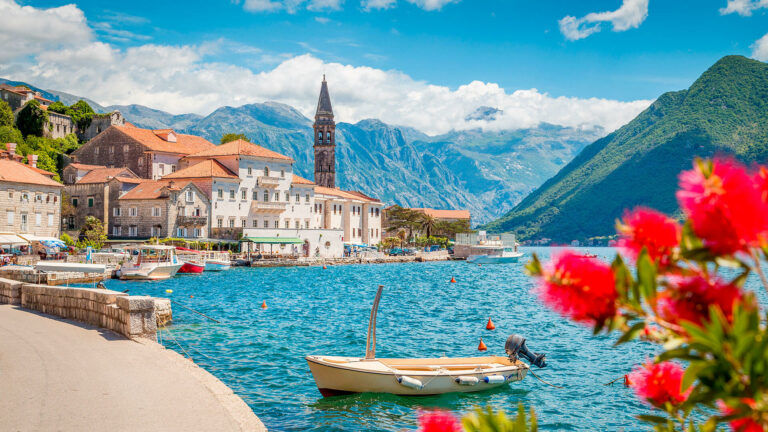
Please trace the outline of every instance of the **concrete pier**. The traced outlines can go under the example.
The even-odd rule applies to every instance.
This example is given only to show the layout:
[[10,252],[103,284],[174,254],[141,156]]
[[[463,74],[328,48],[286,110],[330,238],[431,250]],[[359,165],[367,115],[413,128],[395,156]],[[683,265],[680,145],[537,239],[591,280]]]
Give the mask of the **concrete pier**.
[[216,378],[175,352],[149,340],[130,340],[114,332],[90,325],[23,309],[13,305],[0,305],[0,423],[0,430],[25,431],[57,430],[62,431],[108,430],[115,431],[266,431],[265,427],[242,400]]

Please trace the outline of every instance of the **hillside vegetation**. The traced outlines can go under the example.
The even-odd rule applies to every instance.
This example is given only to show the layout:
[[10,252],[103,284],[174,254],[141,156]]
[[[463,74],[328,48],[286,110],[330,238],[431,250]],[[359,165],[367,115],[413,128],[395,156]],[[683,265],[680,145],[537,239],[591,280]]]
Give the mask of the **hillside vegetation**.
[[744,162],[764,162],[768,156],[768,64],[738,56],[727,56],[718,61],[696,80],[689,89],[664,94],[631,122],[609,135],[590,144],[559,172],[523,200],[506,215],[484,227],[492,231],[513,231],[522,239],[548,237],[558,242],[612,234],[615,222],[627,208],[644,205],[672,214],[678,211],[674,195],[679,172],[690,167],[695,156],[733,155]]

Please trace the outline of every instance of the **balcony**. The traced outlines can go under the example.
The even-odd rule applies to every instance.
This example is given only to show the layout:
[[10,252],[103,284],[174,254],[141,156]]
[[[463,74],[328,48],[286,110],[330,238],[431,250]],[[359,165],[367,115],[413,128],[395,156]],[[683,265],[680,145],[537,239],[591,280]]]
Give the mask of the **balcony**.
[[274,202],[252,201],[250,210],[251,214],[258,213],[269,213],[278,214],[284,212],[286,209],[287,204],[284,202]]
[[275,188],[279,186],[280,177],[264,176],[259,176],[257,179],[257,186],[267,188]]
[[177,216],[176,226],[206,226],[208,221],[207,217],[201,216]]

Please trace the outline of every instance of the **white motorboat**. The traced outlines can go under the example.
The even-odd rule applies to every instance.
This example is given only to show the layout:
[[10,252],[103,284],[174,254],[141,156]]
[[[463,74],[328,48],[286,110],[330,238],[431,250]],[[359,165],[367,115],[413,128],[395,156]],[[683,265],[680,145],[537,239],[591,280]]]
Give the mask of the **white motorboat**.
[[[519,258],[523,256],[523,253],[515,251],[515,248],[508,248],[488,247],[486,253],[480,253],[468,256],[467,258],[467,262],[481,264],[494,264],[515,263],[519,261]],[[481,250],[485,248],[476,247],[475,250]]]
[[493,264],[516,263],[524,254],[518,251],[519,244],[515,240],[515,236],[511,234],[490,235],[483,231],[477,233],[465,234],[458,234],[454,248],[454,257],[459,258],[465,258],[467,262],[481,264]]
[[518,359],[519,355],[525,356],[534,364],[540,367],[546,366],[544,355],[530,353],[525,346],[525,339],[514,334],[507,340],[506,349],[508,357],[498,356],[447,358],[375,358],[376,335],[375,330],[378,305],[383,286],[380,286],[375,299],[371,313],[365,357],[345,357],[314,355],[308,355],[306,359],[321,394],[326,397],[346,394],[367,392],[403,395],[431,395],[452,392],[472,392],[490,389],[521,380],[528,374],[529,366]]
[[123,264],[119,270],[119,278],[125,280],[159,280],[171,278],[175,275],[184,263],[176,255],[174,247],[170,246],[148,245],[143,245],[131,248],[125,248],[131,253],[131,258],[129,262]]
[[211,251],[206,253],[205,260],[205,267],[204,271],[220,271],[229,270],[231,267],[231,261],[228,253]]

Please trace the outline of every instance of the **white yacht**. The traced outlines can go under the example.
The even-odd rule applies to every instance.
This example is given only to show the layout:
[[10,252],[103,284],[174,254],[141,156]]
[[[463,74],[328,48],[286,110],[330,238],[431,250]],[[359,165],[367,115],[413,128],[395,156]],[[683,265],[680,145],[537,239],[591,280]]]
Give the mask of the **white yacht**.
[[494,264],[513,263],[517,262],[524,255],[517,249],[519,245],[515,240],[515,236],[511,234],[488,235],[484,230],[477,233],[467,234],[458,234],[456,242],[454,246],[454,257],[459,258],[465,258],[467,262],[481,264]]
[[124,263],[118,271],[120,279],[127,280],[158,280],[171,278],[177,273],[184,263],[176,256],[175,247],[170,246],[148,245],[143,245],[125,249],[130,252],[130,261]]

